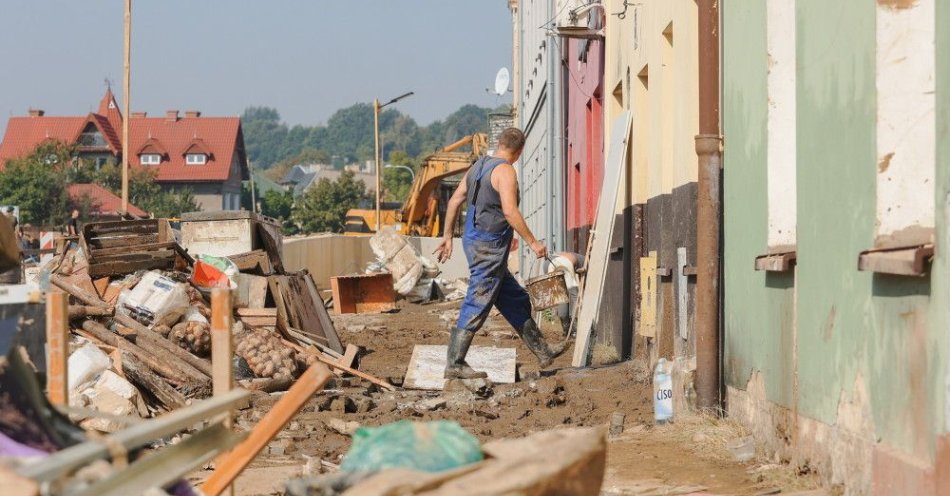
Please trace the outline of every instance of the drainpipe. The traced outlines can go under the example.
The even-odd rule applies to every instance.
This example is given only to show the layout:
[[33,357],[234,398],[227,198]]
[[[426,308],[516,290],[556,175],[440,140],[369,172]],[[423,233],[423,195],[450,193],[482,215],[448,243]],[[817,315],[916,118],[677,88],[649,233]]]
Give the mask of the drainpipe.
[[722,137],[720,132],[719,105],[719,0],[697,0],[698,12],[699,100],[699,133],[695,138],[695,148],[698,158],[696,317],[695,323],[697,368],[695,383],[698,408],[708,411],[718,411],[721,406],[720,381],[720,309],[719,305],[721,200],[720,194]]
[[518,0],[509,0],[509,8],[512,14],[513,36],[513,45],[512,49],[513,61],[512,68],[513,90],[512,113],[513,117],[517,117],[520,107],[521,93],[521,29]]
[[[546,99],[549,111],[548,116],[549,149],[548,176],[550,190],[546,202],[545,214],[548,230],[546,244],[551,251],[558,250],[557,241],[560,236],[556,234],[560,228],[557,204],[558,200],[564,197],[559,186],[560,181],[559,152],[561,129],[559,108],[561,99],[559,79],[559,71],[561,59],[558,47],[559,39],[555,36],[549,36],[546,41],[548,45],[547,55],[548,83]],[[553,10],[553,1],[550,6]]]

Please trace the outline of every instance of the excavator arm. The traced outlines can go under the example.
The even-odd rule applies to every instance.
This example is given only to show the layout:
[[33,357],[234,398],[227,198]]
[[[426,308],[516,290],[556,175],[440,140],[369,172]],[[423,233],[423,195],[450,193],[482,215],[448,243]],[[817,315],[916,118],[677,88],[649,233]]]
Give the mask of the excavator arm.
[[[427,236],[437,236],[440,221],[439,208],[441,199],[435,194],[443,179],[465,173],[477,159],[487,152],[487,134],[480,133],[467,136],[427,157],[421,164],[401,214],[403,228],[402,233],[406,235]],[[466,146],[470,146],[470,151],[459,151]]]

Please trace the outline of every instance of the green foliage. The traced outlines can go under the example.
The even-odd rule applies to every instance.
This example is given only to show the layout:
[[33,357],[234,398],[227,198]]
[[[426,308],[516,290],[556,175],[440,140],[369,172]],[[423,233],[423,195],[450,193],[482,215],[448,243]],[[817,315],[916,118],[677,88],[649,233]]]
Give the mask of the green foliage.
[[[268,169],[279,165],[289,168],[286,164],[309,149],[321,151],[329,156],[340,156],[348,163],[371,160],[375,152],[372,103],[358,103],[338,110],[328,120],[326,126],[288,126],[280,121],[280,116],[276,109],[265,107],[248,107],[241,117],[248,157],[259,169]],[[487,131],[487,117],[491,109],[466,104],[441,121],[434,122],[428,126],[419,126],[415,120],[394,108],[387,108],[380,115],[380,128],[383,159],[391,162],[393,153],[404,152],[410,157],[421,158],[469,134]],[[319,160],[324,164],[330,160]]]
[[357,207],[362,199],[367,198],[365,185],[362,180],[354,180],[353,172],[345,172],[334,182],[324,178],[298,198],[291,211],[291,219],[303,233],[322,232],[342,232],[344,226],[346,213],[349,209]]
[[18,205],[20,209],[20,219],[23,224],[27,223],[49,227],[62,225],[68,216],[69,200],[66,189],[72,154],[72,148],[60,142],[46,142],[38,147],[33,153],[26,157],[8,161],[4,169],[0,174],[0,203],[7,205]]
[[[281,222],[284,233],[288,235],[297,233],[297,229],[291,220],[291,213],[294,201],[293,192],[289,191],[267,190],[262,196],[259,191],[257,200],[260,206],[260,213],[266,216],[274,218]],[[250,183],[245,181],[242,185],[242,207],[247,210],[252,211],[257,211],[252,205],[251,198]]]
[[[413,176],[406,169],[400,168],[388,168],[383,170],[383,201],[401,202],[405,202],[408,196],[412,186]],[[389,160],[392,165],[397,165],[409,167],[415,171],[416,169],[411,158],[406,152],[400,150],[392,153]]]

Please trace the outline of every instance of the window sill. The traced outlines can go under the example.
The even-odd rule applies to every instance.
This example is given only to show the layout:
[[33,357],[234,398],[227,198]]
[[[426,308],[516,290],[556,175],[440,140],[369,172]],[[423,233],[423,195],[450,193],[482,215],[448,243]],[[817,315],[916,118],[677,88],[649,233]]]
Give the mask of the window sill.
[[934,255],[934,245],[930,243],[922,245],[906,247],[867,250],[860,253],[858,261],[858,270],[885,274],[923,277],[929,272],[929,265]]
[[797,262],[797,250],[793,250],[787,251],[770,253],[756,257],[755,262],[755,271],[780,272],[787,272],[793,269]]

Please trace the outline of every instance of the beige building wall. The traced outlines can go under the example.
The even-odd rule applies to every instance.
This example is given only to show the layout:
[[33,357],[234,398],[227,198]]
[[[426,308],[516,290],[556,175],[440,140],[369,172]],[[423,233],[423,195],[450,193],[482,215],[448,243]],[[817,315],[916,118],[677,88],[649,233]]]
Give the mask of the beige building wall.
[[635,4],[621,0],[604,0],[608,16],[605,28],[605,88],[608,92],[605,108],[605,136],[610,136],[612,124],[621,112],[630,111],[633,117],[624,192],[618,210],[633,219],[627,242],[632,254],[630,271],[633,281],[635,352],[653,358],[687,358],[694,355],[693,323],[694,277],[682,275],[686,267],[695,266],[695,212],[697,169],[694,138],[698,131],[698,71],[697,8],[694,0],[642,0]]
[[[698,104],[697,9],[693,0],[645,0],[637,5],[627,4],[624,20],[615,15],[610,16],[605,27],[605,85],[612,93],[605,115],[605,136],[609,136],[612,123],[621,111],[631,110],[634,121],[631,139],[633,170],[628,179],[633,203],[644,203],[651,197],[671,192],[673,188],[697,180],[696,156],[694,149],[694,137],[698,132]],[[625,9],[623,0],[605,0],[607,13],[620,13]]]

